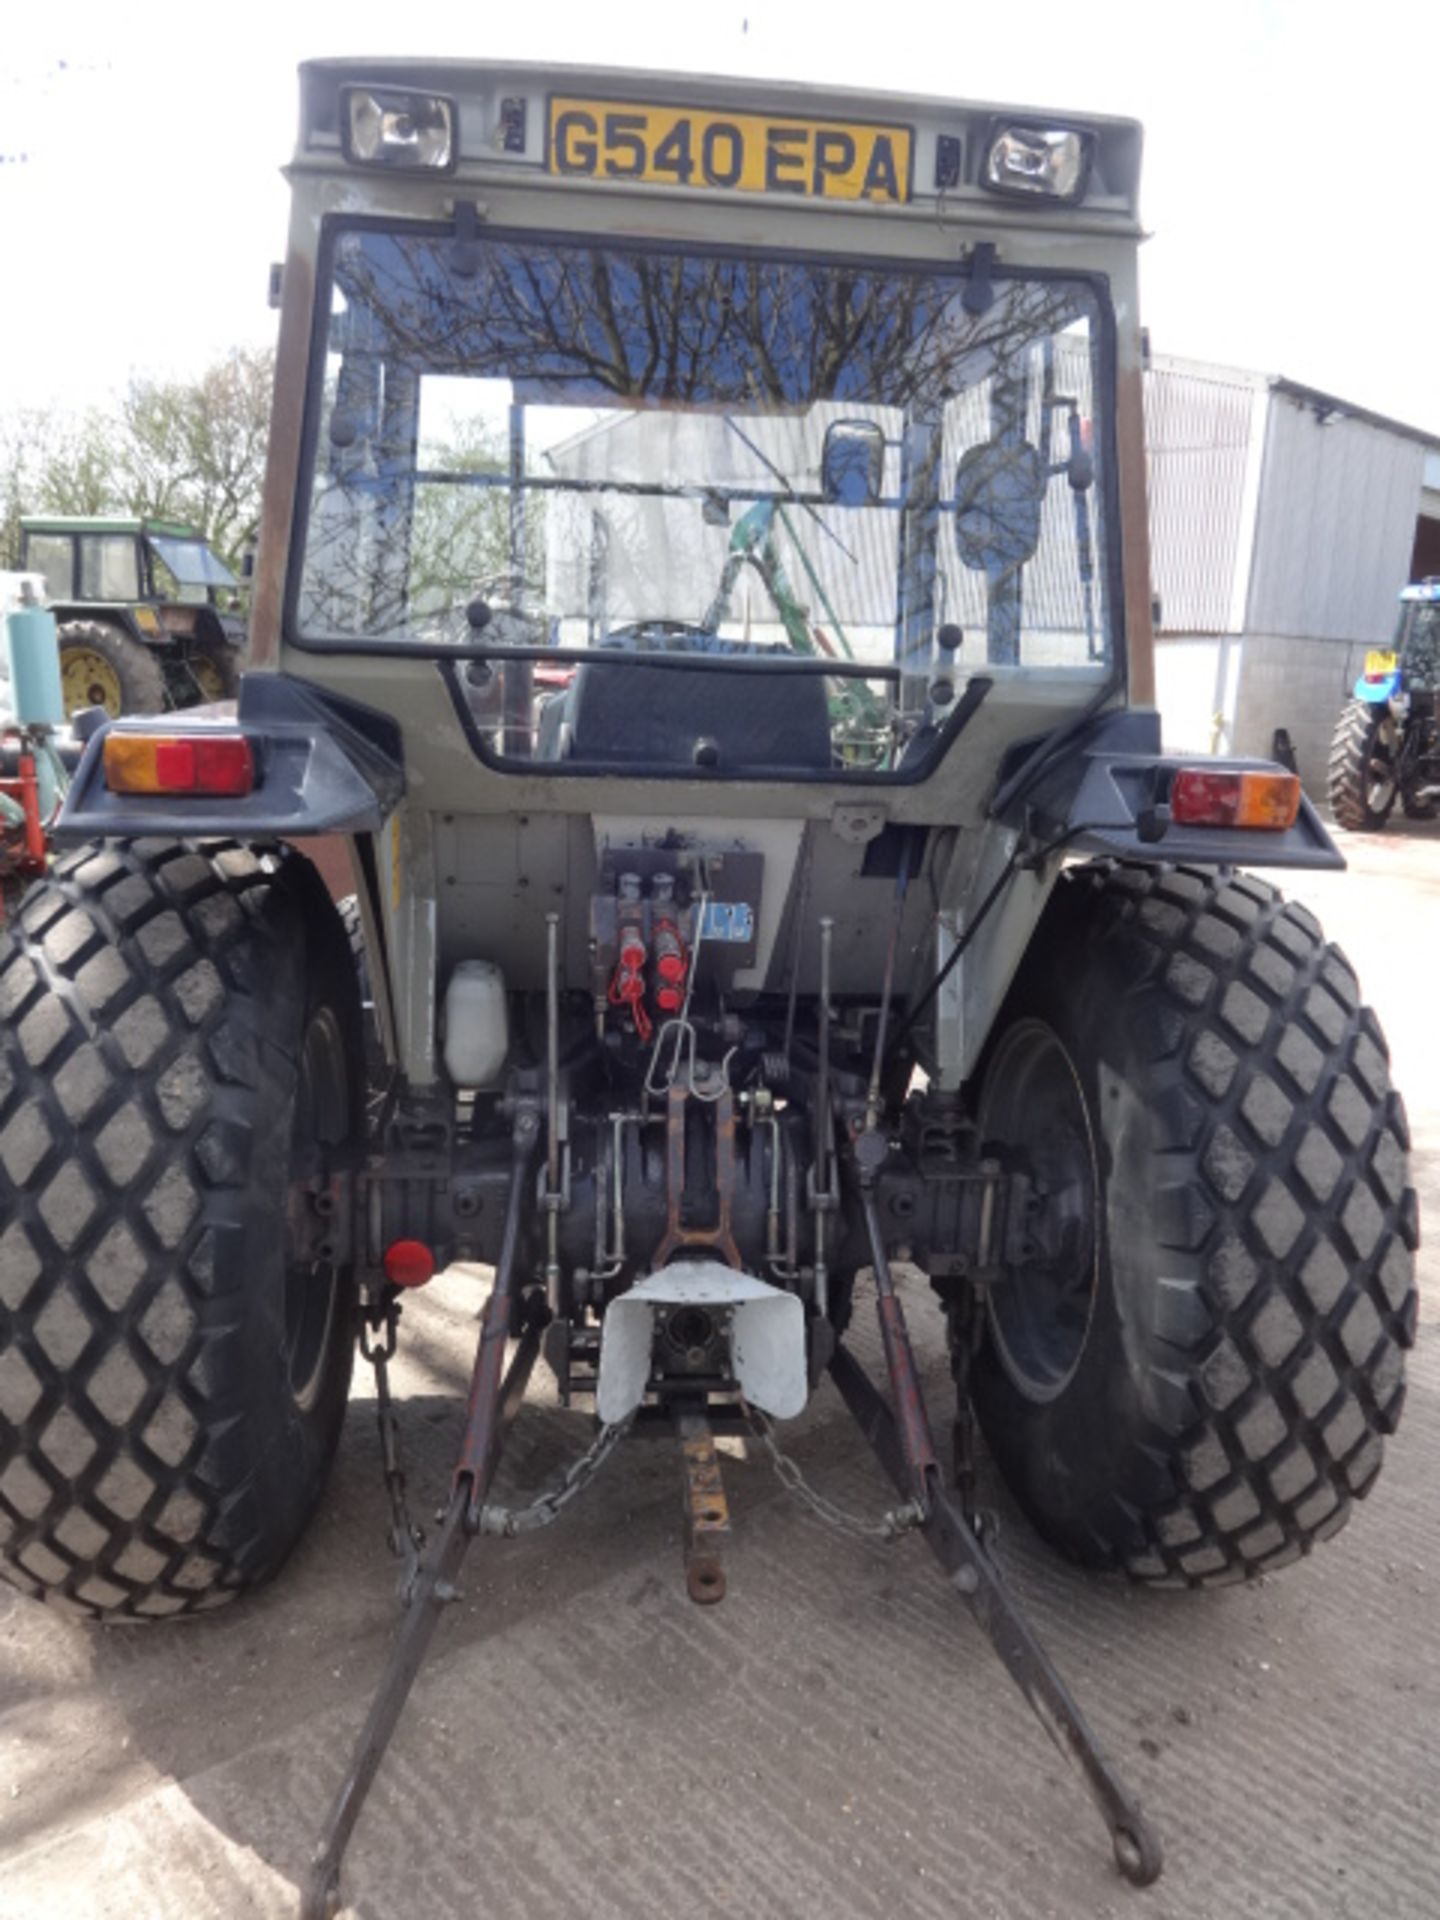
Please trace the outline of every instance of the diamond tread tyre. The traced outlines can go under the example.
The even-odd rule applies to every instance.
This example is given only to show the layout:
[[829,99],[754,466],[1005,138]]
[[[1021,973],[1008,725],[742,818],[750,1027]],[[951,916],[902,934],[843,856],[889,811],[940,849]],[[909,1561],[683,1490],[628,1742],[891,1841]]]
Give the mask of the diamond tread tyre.
[[[1052,1368],[1020,1366],[1000,1335],[1023,1324],[1013,1302],[994,1306],[974,1385],[991,1452],[1040,1532],[1074,1558],[1163,1585],[1215,1585],[1280,1567],[1338,1530],[1373,1483],[1403,1402],[1403,1352],[1415,1334],[1416,1198],[1407,1183],[1407,1128],[1375,1014],[1361,1005],[1352,969],[1309,912],[1252,876],[1105,863],[1073,869],[1060,880],[990,1047],[990,1064],[1037,1057],[1036,1034],[1047,1033],[1072,1070],[1086,1118],[1069,1126],[1094,1140],[1091,1238],[1067,1228],[1080,1289],[1056,1294],[1080,1332],[1036,1351]],[[1044,1140],[1024,1143],[1021,1118],[999,1143],[1071,1176],[1084,1156],[1063,1150],[1067,1111],[1053,1094]],[[1024,1102],[994,1100],[993,1112],[1023,1115]]]
[[298,1538],[318,1499],[344,1414],[354,1332],[350,1273],[329,1263],[291,1264],[286,1253],[285,1194],[325,1141],[332,1157],[358,1138],[359,1003],[342,926],[308,861],[231,844],[144,841],[95,844],[67,856],[30,893],[0,948],[0,1576],[26,1591],[93,1618],[141,1619],[209,1607],[271,1574]]
[[[163,667],[157,654],[119,626],[105,621],[78,621],[65,622],[58,630],[62,682],[68,711],[73,712],[91,704],[101,706],[113,717],[164,713],[168,705]],[[94,675],[87,676],[86,667],[94,668]]]
[[1355,699],[1343,711],[1333,736],[1328,769],[1328,788],[1332,814],[1339,825],[1351,831],[1380,831],[1386,824],[1399,796],[1398,787],[1392,782],[1377,806],[1373,803],[1371,769],[1379,728],[1389,719],[1388,708],[1380,709]]

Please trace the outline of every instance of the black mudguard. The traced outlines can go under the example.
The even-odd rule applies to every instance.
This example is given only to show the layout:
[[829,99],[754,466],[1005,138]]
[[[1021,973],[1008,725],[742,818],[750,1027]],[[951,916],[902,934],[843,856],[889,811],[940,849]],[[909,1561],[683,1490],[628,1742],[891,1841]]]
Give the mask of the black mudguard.
[[[138,835],[196,837],[221,834],[247,840],[377,832],[406,790],[400,729],[391,717],[284,674],[243,675],[238,705],[111,721],[89,740],[52,836],[59,842]],[[250,740],[259,773],[253,791],[245,796],[149,796],[112,793],[104,783],[102,759],[104,740],[112,731],[177,735],[234,730],[237,724]]]
[[1212,866],[1281,867],[1341,870],[1346,863],[1310,800],[1302,793],[1297,821],[1287,830],[1181,825],[1169,818],[1168,799],[1175,776],[1182,768],[1197,767],[1208,773],[1287,770],[1273,761],[1161,752],[1159,714],[1152,709],[1116,709],[1098,715],[1070,740],[1058,741],[1052,753],[1043,741],[1026,743],[1007,757],[992,809],[1005,824],[1028,829],[1036,840],[1062,839],[1067,849],[1134,859]]

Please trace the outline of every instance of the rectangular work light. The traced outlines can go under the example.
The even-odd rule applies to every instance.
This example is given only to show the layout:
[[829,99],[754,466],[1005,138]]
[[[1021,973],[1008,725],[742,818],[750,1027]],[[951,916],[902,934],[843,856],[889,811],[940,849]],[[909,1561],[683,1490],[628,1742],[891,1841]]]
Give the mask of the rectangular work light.
[[980,185],[994,192],[1024,198],[1042,198],[1071,204],[1082,199],[1089,175],[1094,135],[1073,129],[999,124],[993,127],[980,172]]
[[192,794],[236,796],[251,793],[255,779],[254,754],[246,735],[216,733],[185,736],[157,736],[112,731],[104,741],[103,760],[105,783],[112,792],[136,794]]
[[340,118],[343,150],[347,159],[356,164],[400,171],[449,171],[456,162],[456,109],[453,101],[442,96],[392,89],[349,87],[342,90]]

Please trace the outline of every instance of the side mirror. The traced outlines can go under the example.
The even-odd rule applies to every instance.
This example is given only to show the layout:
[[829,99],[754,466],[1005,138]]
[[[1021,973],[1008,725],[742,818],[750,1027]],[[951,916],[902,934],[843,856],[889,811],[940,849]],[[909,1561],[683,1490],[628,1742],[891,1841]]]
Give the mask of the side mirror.
[[1039,544],[1042,505],[1048,479],[1043,455],[1029,442],[1004,443],[991,440],[970,448],[958,462],[955,505],[957,541],[962,562],[970,569],[995,577],[1008,573],[1031,560]]
[[822,491],[827,502],[848,507],[863,507],[875,504],[882,492],[885,446],[884,434],[878,424],[869,421],[841,419],[827,427],[823,444],[821,468]]

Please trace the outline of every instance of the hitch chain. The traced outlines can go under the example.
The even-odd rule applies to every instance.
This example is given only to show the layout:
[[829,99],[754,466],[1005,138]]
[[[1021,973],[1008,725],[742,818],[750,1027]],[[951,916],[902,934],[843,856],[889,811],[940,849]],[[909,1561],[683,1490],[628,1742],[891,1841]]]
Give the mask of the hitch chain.
[[749,1408],[752,1426],[769,1455],[777,1477],[788,1491],[821,1522],[847,1537],[882,1540],[893,1543],[909,1531],[922,1527],[928,1519],[927,1509],[919,1500],[912,1500],[885,1512],[876,1522],[847,1511],[812,1487],[794,1458],[781,1450],[774,1437],[770,1421],[755,1409]]
[[488,1503],[479,1508],[478,1533],[510,1537],[544,1528],[554,1522],[568,1504],[579,1496],[633,1424],[633,1413],[621,1421],[600,1427],[590,1447],[567,1467],[556,1483],[523,1508],[512,1508]]
[[377,1423],[380,1435],[383,1475],[390,1504],[391,1521],[386,1540],[392,1553],[402,1562],[398,1591],[402,1604],[407,1601],[418,1572],[426,1535],[410,1513],[406,1491],[406,1478],[401,1460],[399,1426],[389,1382],[388,1364],[397,1351],[399,1303],[393,1300],[383,1304],[372,1303],[363,1307],[357,1336],[361,1357],[374,1367],[376,1378]]

